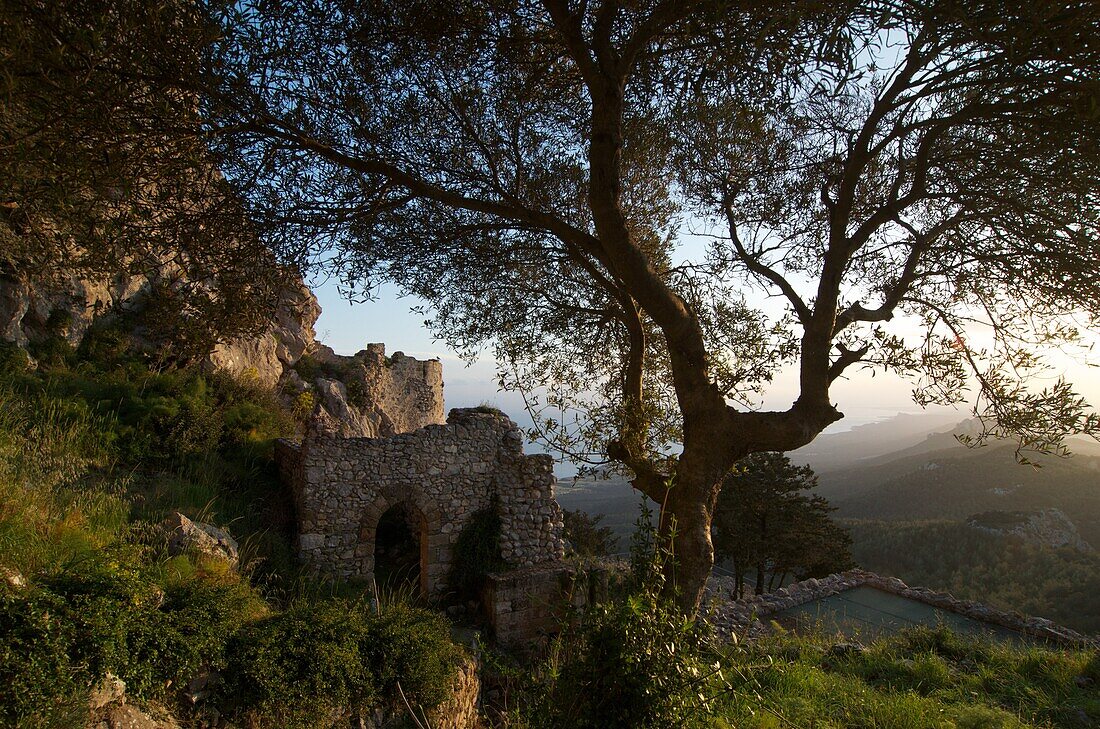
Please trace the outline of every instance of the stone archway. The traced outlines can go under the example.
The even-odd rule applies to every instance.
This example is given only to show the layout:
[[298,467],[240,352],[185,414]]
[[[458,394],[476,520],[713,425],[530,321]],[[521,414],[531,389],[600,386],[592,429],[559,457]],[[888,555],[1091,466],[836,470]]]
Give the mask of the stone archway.
[[[388,498],[381,496],[364,512],[355,556],[360,560],[362,574],[377,581],[380,588],[383,582],[410,576],[409,572],[415,572],[418,591],[421,597],[432,597],[439,591],[440,567],[433,558],[433,535],[439,533],[439,515],[436,509],[424,508],[411,498]],[[410,562],[416,563],[414,567],[409,567]]]
[[374,548],[374,578],[380,588],[401,590],[407,584],[415,584],[421,593],[426,593],[426,580],[421,577],[427,573],[427,524],[422,514],[406,502],[398,502],[386,510],[381,516],[375,531]]

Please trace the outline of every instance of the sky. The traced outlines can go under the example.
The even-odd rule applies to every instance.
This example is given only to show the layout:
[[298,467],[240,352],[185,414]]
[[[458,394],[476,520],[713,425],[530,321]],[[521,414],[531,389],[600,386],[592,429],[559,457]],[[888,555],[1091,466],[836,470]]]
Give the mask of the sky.
[[[494,361],[488,351],[470,366],[443,342],[435,340],[424,325],[423,316],[409,310],[424,303],[414,297],[400,297],[394,286],[380,286],[376,300],[354,304],[342,297],[334,280],[310,282],[323,310],[316,326],[317,338],[340,354],[351,355],[373,342],[384,343],[388,354],[399,351],[419,359],[438,358],[443,364],[445,408],[466,407],[489,404],[502,410],[523,427],[529,427],[531,422],[524,410],[523,401],[518,393],[497,391]],[[831,389],[833,401],[845,417],[824,432],[838,432],[891,417],[899,413],[919,413],[923,410],[912,401],[912,384],[895,375],[856,370],[835,383]],[[1100,348],[1099,344],[1090,361],[1058,355],[1050,358],[1057,370],[1050,379],[1062,373],[1091,404],[1100,407]],[[793,368],[781,372],[769,387],[762,404],[765,409],[786,410],[797,396],[797,373]],[[681,240],[680,255],[685,258],[695,255],[702,240]],[[961,405],[957,410],[960,420],[970,416],[969,409]],[[559,466],[559,475],[571,475],[569,466]],[[1097,333],[1091,333],[1092,340],[1100,340]],[[934,408],[940,413],[947,408]]]

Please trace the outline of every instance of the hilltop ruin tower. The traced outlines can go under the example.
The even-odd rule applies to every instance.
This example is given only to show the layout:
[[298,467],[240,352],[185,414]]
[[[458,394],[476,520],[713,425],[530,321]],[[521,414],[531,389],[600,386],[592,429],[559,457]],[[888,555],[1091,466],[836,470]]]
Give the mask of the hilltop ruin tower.
[[[564,551],[562,512],[552,493],[555,481],[550,455],[524,455],[521,431],[507,416],[491,408],[453,409],[444,421],[442,367],[438,361],[420,361],[397,353],[387,358],[382,344],[373,344],[352,358],[341,357],[329,370],[339,368],[345,379],[341,382],[317,376],[315,387],[326,407],[317,409],[300,442],[278,441],[276,456],[283,479],[293,488],[298,518],[297,548],[301,561],[319,572],[342,578],[374,579],[386,570],[407,569],[417,573],[421,594],[432,600],[444,599],[456,541],[473,515],[492,506],[499,510],[501,525],[501,556],[515,577],[497,576],[496,593],[505,593],[523,583],[529,593],[533,575],[546,570],[558,576]],[[394,551],[405,553],[404,561],[383,565]],[[497,614],[498,632],[509,629]],[[503,604],[499,594],[492,601]]]

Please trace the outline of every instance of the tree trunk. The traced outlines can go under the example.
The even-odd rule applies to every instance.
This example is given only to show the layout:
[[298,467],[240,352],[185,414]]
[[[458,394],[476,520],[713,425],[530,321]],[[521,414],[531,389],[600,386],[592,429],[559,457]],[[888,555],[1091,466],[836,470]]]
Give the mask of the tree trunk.
[[[714,563],[714,551],[711,539],[711,515],[715,498],[704,492],[695,496],[691,493],[696,489],[682,488],[689,485],[680,483],[671,490],[668,501],[662,511],[661,528],[663,543],[668,544],[668,536],[672,535],[672,563],[666,568],[666,589],[686,616],[695,616]],[[708,488],[716,495],[717,489],[712,486]]]

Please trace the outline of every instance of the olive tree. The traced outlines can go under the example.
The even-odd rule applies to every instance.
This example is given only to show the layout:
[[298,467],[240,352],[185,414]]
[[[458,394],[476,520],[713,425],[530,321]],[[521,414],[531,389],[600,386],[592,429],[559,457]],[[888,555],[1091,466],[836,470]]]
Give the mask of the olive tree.
[[[624,468],[635,487],[663,506],[662,529],[672,539],[681,607],[694,612],[713,561],[710,525],[723,475],[750,452],[795,450],[843,416],[830,397],[831,384],[857,367],[878,367],[913,378],[920,402],[971,402],[992,435],[1016,435],[1024,446],[1054,449],[1066,433],[1095,433],[1098,420],[1067,383],[1034,388],[1042,345],[1073,340],[1100,312],[1098,213],[1100,86],[1100,6],[1080,1],[856,0],[847,3],[576,0],[255,2],[221,11],[222,36],[210,46],[205,112],[222,166],[267,241],[286,256],[307,257],[338,272],[352,291],[389,279],[432,304],[434,330],[463,352],[493,348],[504,386],[525,390],[535,414],[541,435],[575,456]],[[798,368],[800,392],[786,410],[759,411],[754,400],[784,365]],[[703,231],[712,242],[697,256],[679,244],[686,230]],[[923,327],[923,337],[892,326],[901,314]],[[757,291],[776,297],[784,310],[757,304]]]

